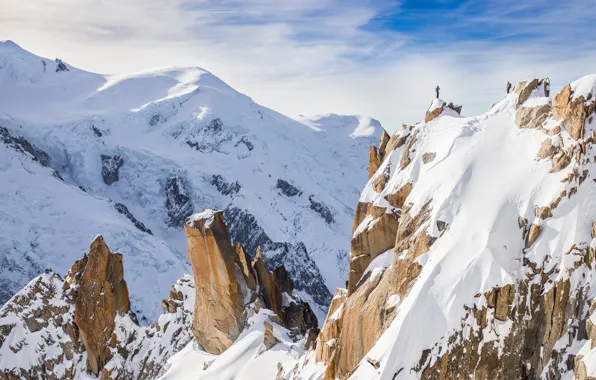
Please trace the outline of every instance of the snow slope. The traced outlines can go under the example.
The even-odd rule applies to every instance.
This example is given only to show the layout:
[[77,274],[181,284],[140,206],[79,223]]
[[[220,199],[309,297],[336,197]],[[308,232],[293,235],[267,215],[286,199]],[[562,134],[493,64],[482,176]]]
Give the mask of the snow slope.
[[[0,124],[12,138],[21,138],[47,154],[47,170],[1,143],[0,182],[0,194],[2,225],[0,240],[4,291],[0,296],[3,302],[46,266],[63,274],[95,234],[102,233],[109,245],[123,254],[126,268],[138,272],[128,280],[132,295],[145,298],[132,300],[134,310],[151,321],[159,315],[157,299],[165,295],[174,280],[189,271],[185,256],[186,241],[181,228],[184,217],[207,208],[224,208],[233,239],[244,244],[251,255],[259,244],[270,267],[284,262],[302,296],[319,304],[318,315],[321,321],[333,288],[344,285],[354,204],[366,179],[366,156],[369,144],[376,144],[382,128],[377,121],[363,117],[328,115],[296,121],[255,103],[248,97],[239,93],[207,71],[197,68],[179,68],[116,78],[82,71],[65,63],[66,70],[57,71],[60,63],[29,53],[10,41],[0,42]],[[63,181],[51,175],[55,169]]]
[[[588,306],[592,315],[596,279],[593,275],[594,265],[590,258],[596,245],[592,228],[596,218],[596,188],[594,176],[594,124],[586,120],[585,141],[576,141],[562,128],[559,134],[550,130],[561,121],[550,118],[538,129],[521,129],[514,123],[518,94],[512,93],[487,112],[470,118],[446,113],[427,123],[420,123],[398,132],[396,138],[407,140],[390,153],[362,192],[360,201],[393,211],[385,196],[395,193],[409,183],[413,185],[403,210],[413,217],[428,211],[428,222],[424,222],[415,236],[427,234],[433,238],[429,251],[416,259],[422,270],[414,279],[404,298],[394,295],[387,299],[388,309],[396,307],[395,317],[351,374],[349,379],[405,379],[434,378],[446,368],[439,360],[450,355],[451,351],[482,329],[471,310],[487,310],[486,294],[495,288],[502,289],[508,285],[523,287],[538,283],[540,295],[547,295],[554,287],[569,284],[569,292],[561,302],[573,318],[561,320],[561,328],[551,334],[561,337],[550,353],[545,346],[536,348],[547,358],[544,371],[527,378],[548,378],[550,370],[566,379],[573,379],[573,364],[567,364],[579,353],[587,356],[584,360],[588,375],[595,373],[593,341],[582,336],[580,324],[584,324]],[[492,319],[494,310],[488,309],[489,326],[483,331],[480,344],[471,348],[477,354],[495,347],[499,353],[509,349],[508,345],[521,342],[510,337],[523,331],[517,321]],[[537,156],[544,141],[549,140],[572,158],[560,171],[553,163],[557,156],[540,160]],[[392,262],[381,255],[371,262],[368,271],[389,271],[409,253],[395,250]],[[321,364],[310,358],[294,379],[322,379]],[[577,92],[574,96],[594,94],[596,76],[588,76],[570,84]],[[523,106],[532,107],[545,104],[543,95],[535,90]],[[520,224],[524,221],[538,233],[532,242]],[[529,308],[524,318],[531,321],[544,307],[542,302],[537,310]],[[372,221],[368,216],[355,230],[355,236],[365,230]],[[518,295],[513,298],[513,307],[525,309],[524,298]],[[375,185],[379,176],[388,176],[387,184],[380,191]],[[422,372],[425,366],[438,366],[437,372]],[[544,218],[539,210],[547,206],[550,214]],[[498,378],[496,371],[477,375]],[[461,377],[476,376],[463,371]],[[548,322],[559,317],[553,313]],[[467,370],[467,362],[460,369]]]

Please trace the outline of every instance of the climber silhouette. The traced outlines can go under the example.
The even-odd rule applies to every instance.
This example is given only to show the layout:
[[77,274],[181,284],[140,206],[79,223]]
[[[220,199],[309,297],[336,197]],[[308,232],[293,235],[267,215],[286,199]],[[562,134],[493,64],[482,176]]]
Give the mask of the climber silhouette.
[[437,84],[436,91],[436,97],[438,100],[439,96],[440,88]]
[[508,95],[510,93],[511,87],[512,86],[510,82],[508,81],[506,85],[506,90]]

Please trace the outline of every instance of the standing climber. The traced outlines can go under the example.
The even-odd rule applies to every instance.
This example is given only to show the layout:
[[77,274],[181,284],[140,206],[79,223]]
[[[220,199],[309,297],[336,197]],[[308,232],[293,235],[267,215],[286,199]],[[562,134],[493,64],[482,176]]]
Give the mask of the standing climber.
[[506,85],[506,90],[508,95],[510,93],[511,87],[512,86],[510,82],[508,81]]
[[545,92],[545,96],[548,97],[550,96],[550,80],[551,79],[547,78],[545,80],[545,88],[544,86]]
[[437,84],[436,91],[436,97],[438,100],[439,96],[440,88]]

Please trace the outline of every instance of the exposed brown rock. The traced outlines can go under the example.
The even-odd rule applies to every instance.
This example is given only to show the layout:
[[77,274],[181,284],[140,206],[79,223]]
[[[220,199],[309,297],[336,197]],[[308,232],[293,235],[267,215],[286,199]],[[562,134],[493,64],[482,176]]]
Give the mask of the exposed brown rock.
[[[110,342],[113,338],[113,332],[117,313],[125,314],[129,312],[129,298],[127,285],[123,277],[122,254],[112,254],[100,235],[92,243],[90,249],[79,284],[75,307],[75,321],[77,325],[87,353],[88,367],[94,375],[98,376],[104,366],[112,356],[109,348]],[[83,264],[78,262],[74,265],[80,268]]]
[[318,321],[316,316],[308,303],[301,301],[297,302],[292,302],[282,308],[282,314],[281,318],[285,326],[296,335],[304,335],[309,329],[317,328],[318,324]]
[[316,360],[320,362],[330,363],[335,357],[337,353],[338,343],[337,345],[340,335],[340,330],[343,318],[342,308],[347,298],[348,294],[345,289],[337,288],[330,305],[325,321],[319,335],[318,343],[316,349]]
[[455,105],[451,102],[447,104],[447,103],[443,102],[443,104],[439,107],[431,111],[427,111],[425,115],[425,122],[429,122],[440,116],[444,111],[447,107],[448,108],[454,111],[458,114],[461,114],[462,106],[460,105]]
[[390,176],[383,174],[385,173],[381,173],[381,174],[377,176],[373,182],[373,187],[375,191],[379,193],[383,191],[388,181],[389,177]]
[[423,163],[426,164],[432,162],[436,157],[436,153],[434,152],[428,152],[423,154]]
[[256,290],[256,274],[252,267],[251,262],[250,256],[246,252],[243,246],[238,242],[233,245],[234,255],[234,261],[241,271],[248,288],[252,290]]
[[[568,358],[567,364],[563,362],[564,354],[567,347],[555,348],[559,340],[585,339],[585,332],[573,326],[582,314],[586,295],[578,294],[576,298],[570,297],[570,280],[555,281],[549,291],[544,291],[544,285],[549,277],[539,270],[517,285],[509,285],[494,289],[484,295],[487,299],[487,306],[479,309],[475,307],[467,308],[467,320],[462,320],[462,326],[470,326],[472,317],[480,328],[464,332],[460,330],[448,338],[449,342],[455,342],[444,351],[434,348],[427,354],[422,366],[416,369],[421,379],[468,379],[472,373],[475,379],[493,380],[524,379],[536,379],[540,378],[561,379],[560,366],[565,365],[568,370],[576,368],[576,378],[583,373],[578,365],[582,358]],[[512,327],[501,348],[490,342],[482,343],[485,331],[491,327],[495,320],[510,320]],[[537,282],[532,280],[536,275],[542,279]]]
[[380,166],[382,162],[379,156],[379,154],[378,150],[375,146],[371,145],[369,148],[369,158],[368,175],[368,179],[372,178],[372,177],[376,172]]
[[551,157],[557,152],[557,148],[556,147],[552,145],[552,141],[550,138],[546,138],[541,145],[540,149],[537,156],[541,159],[545,159]]
[[386,149],[388,144],[390,140],[390,137],[384,129],[383,129],[381,138],[380,139],[379,151],[382,158],[384,158],[387,152]]
[[402,209],[408,196],[411,192],[413,187],[412,183],[407,183],[401,187],[396,193],[386,195],[385,198],[390,204],[391,206]]
[[[397,308],[387,306],[388,298],[394,295],[403,299],[407,294],[413,282],[420,273],[421,268],[416,259],[428,251],[435,239],[419,231],[425,231],[429,223],[430,208],[428,203],[417,216],[411,216],[408,210],[404,210],[397,229],[392,266],[380,275],[368,279],[362,283],[350,293],[344,304],[339,328],[340,338],[334,342],[338,344],[336,358],[332,354],[328,367],[329,372],[343,379],[347,377],[364,357],[393,319]],[[321,332],[334,328],[326,321]],[[323,338],[318,343],[322,344]]]
[[517,103],[516,108],[521,106],[530,96],[534,89],[536,89],[541,81],[537,79],[533,79],[530,81],[523,81],[516,84],[513,91],[519,95]]
[[577,140],[584,137],[586,120],[595,112],[594,98],[586,104],[587,99],[583,95],[572,99],[573,93],[570,85],[567,85],[553,98],[553,118],[557,120],[561,120],[563,128],[566,130],[573,139]]
[[515,119],[516,125],[520,128],[534,129],[539,127],[547,118],[549,114],[551,106],[547,104],[534,107],[519,107],[516,112]]
[[293,289],[293,283],[291,279],[289,274],[283,265],[281,265],[274,270],[273,273],[275,277],[277,285],[279,286],[281,293],[285,292],[289,295],[292,295]]
[[417,141],[416,136],[417,138],[418,130],[416,130],[409,141],[405,147],[400,160],[400,168],[403,169],[407,167],[411,161],[410,155],[412,148]]
[[571,163],[571,158],[568,154],[563,151],[560,151],[559,153],[555,155],[552,159],[552,167],[550,171],[548,172],[553,173],[563,170]]
[[264,343],[266,350],[270,349],[278,343],[279,343],[278,339],[274,336],[273,332],[273,328],[272,324],[267,321],[264,321],[264,325],[265,329],[264,334]]
[[[383,214],[376,218],[361,232],[352,238],[350,253],[350,262],[348,280],[348,290],[350,293],[354,290],[364,271],[369,264],[374,258],[388,250],[394,246],[398,223],[398,219],[396,215],[389,213],[385,213],[385,209],[382,209]],[[372,214],[373,208],[369,207],[369,214]]]
[[278,316],[282,316],[282,303],[283,301],[281,292],[276,280],[275,275],[269,272],[263,260],[260,248],[257,248],[256,256],[251,264],[257,275],[259,289],[265,303],[266,307],[275,312]]
[[195,279],[196,301],[193,324],[193,334],[201,346],[208,352],[214,354],[220,354],[228,348],[238,336],[243,326],[242,316],[243,308],[243,298],[237,282],[234,266],[234,251],[232,247],[229,232],[223,221],[223,211],[205,211],[202,218],[194,216],[188,219],[184,226],[186,235],[188,239],[188,256],[191,262]]

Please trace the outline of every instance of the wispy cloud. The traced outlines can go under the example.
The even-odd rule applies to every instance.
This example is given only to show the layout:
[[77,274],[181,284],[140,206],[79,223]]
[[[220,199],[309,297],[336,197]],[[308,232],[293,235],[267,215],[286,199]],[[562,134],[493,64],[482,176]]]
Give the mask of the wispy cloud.
[[0,3],[0,39],[9,38],[38,54],[51,57],[58,56],[79,67],[98,72],[125,73],[159,67],[197,65],[209,70],[261,103],[289,114],[334,112],[366,114],[380,119],[387,128],[394,129],[403,121],[412,122],[421,118],[437,84],[443,88],[445,97],[464,104],[464,112],[480,112],[502,97],[504,83],[529,77],[550,75],[555,86],[594,70],[595,46],[590,30],[596,20],[596,8],[587,0],[568,2],[549,0],[470,0],[466,1],[392,0],[171,0],[31,0]]

